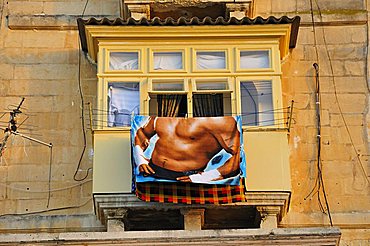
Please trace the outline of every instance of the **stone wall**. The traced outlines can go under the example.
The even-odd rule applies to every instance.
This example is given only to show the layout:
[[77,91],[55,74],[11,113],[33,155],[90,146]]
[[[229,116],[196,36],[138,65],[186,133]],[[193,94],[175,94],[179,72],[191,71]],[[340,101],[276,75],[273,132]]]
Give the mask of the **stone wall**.
[[[310,0],[263,0],[256,1],[255,14],[265,16],[298,15],[302,17],[297,46],[283,64],[283,87],[285,103],[289,104],[291,99],[295,101],[294,121],[289,137],[291,154],[290,158],[292,178],[292,197],[290,211],[281,223],[281,227],[292,227],[329,225],[329,216],[321,211],[318,199],[316,182],[318,176],[317,159],[317,140],[315,88],[315,73],[313,62],[319,65],[321,100],[321,137],[322,149],[321,154],[323,179],[333,224],[341,227],[343,232],[341,244],[346,245],[366,245],[370,240],[369,219],[369,202],[370,198],[369,179],[369,122],[368,47],[368,9],[365,1],[312,1],[314,26],[312,20]],[[327,212],[322,191],[319,198]]]
[[[1,29],[0,34],[0,112],[7,112],[20,102],[21,97],[25,97],[23,115],[30,116],[19,130],[25,134],[49,143],[53,143],[52,162],[49,166],[50,152],[49,148],[17,136],[11,137],[0,164],[0,231],[18,230],[29,231],[95,231],[104,229],[95,219],[91,197],[91,172],[83,181],[75,181],[74,177],[84,145],[81,123],[81,108],[85,109],[85,121],[88,128],[87,102],[95,102],[96,80],[96,69],[80,51],[75,19],[79,16],[96,16],[119,17],[119,1],[111,0],[106,1],[90,0],[85,10],[86,0],[0,0]],[[322,174],[333,223],[342,229],[342,245],[363,244],[370,241],[369,220],[369,176],[369,150],[369,140],[368,45],[368,7],[365,0],[312,0],[315,25],[314,33],[309,0],[256,0],[253,14],[264,16],[300,15],[302,19],[297,46],[283,64],[283,87],[285,103],[289,104],[291,99],[295,101],[294,119],[289,137],[291,151],[292,195],[290,210],[280,227],[329,226],[328,216],[321,212],[315,188],[317,177],[317,154],[315,112],[315,74],[313,63],[318,63],[320,68],[322,139]],[[92,164],[91,134],[86,128],[86,147],[76,179],[84,178]],[[0,120],[3,127],[9,117],[6,113]],[[49,174],[51,178],[50,186],[52,193],[48,194]],[[25,216],[10,216],[13,214],[30,214]],[[81,100],[81,90],[84,96],[84,105]],[[323,204],[325,199],[321,194],[320,198]]]
[[[19,132],[53,145],[51,166],[50,161],[50,148],[17,136],[10,136],[0,164],[0,231],[15,230],[28,231],[33,229],[62,231],[85,230],[102,230],[102,227],[94,215],[92,197],[92,176],[89,170],[92,165],[92,148],[89,127],[88,102],[95,102],[96,86],[96,67],[88,62],[80,50],[78,33],[75,19],[83,13],[85,1],[0,1],[1,12],[0,47],[0,95],[1,127],[5,127],[9,117],[8,111],[14,108],[25,97],[22,107],[22,114],[18,116],[20,122],[29,117],[19,129]],[[119,16],[118,1],[93,1],[89,1],[85,11],[86,15],[96,15]],[[84,148],[81,113],[83,107],[85,116],[86,147],[79,169],[78,164]],[[23,214],[27,216],[5,216],[9,214]],[[55,20],[63,21],[60,26],[56,25]],[[84,105],[81,100],[81,90],[84,97]],[[47,17],[43,22],[37,21]],[[48,194],[49,185],[51,190]]]

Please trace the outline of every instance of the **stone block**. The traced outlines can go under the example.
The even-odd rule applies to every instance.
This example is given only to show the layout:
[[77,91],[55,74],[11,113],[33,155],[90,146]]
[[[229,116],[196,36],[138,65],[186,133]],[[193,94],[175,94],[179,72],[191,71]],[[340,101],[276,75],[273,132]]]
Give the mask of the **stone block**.
[[[66,95],[71,95],[75,93],[73,86],[75,81],[69,80],[35,80],[20,79],[16,80],[10,80],[8,91],[9,94],[17,96],[25,96],[23,97],[32,96],[46,96],[51,97],[49,96]],[[27,101],[33,99],[27,98]],[[26,108],[30,109],[29,107]]]
[[40,64],[38,65],[15,65],[14,78],[17,79],[56,79],[60,80],[67,79],[73,79],[77,78],[77,69],[78,69],[76,65],[62,64]]
[[271,4],[272,8],[271,11],[274,13],[284,13],[295,12],[297,8],[297,1],[295,0],[274,0],[272,6]]
[[322,155],[321,155],[323,160],[330,161],[349,161],[357,155],[353,153],[351,145],[341,144],[336,143],[332,143],[328,145],[322,145],[322,152],[321,150]]
[[[330,117],[330,125],[334,127],[339,126],[344,126],[345,124],[349,126],[364,126],[365,119],[363,114],[343,114],[343,118],[341,114],[331,114]],[[344,121],[343,119],[344,117]]]
[[[1,200],[0,198],[0,213],[1,215],[12,214],[16,213],[17,201],[15,200],[11,200],[7,199]],[[0,224],[0,229],[6,228],[7,226],[7,224],[1,223]]]
[[294,126],[291,131],[290,137],[291,135],[290,144],[294,147],[292,148],[297,148],[300,143],[306,143],[313,144],[317,142],[317,130],[316,126],[306,127],[298,126]]
[[366,66],[365,61],[345,61],[344,63],[345,75],[356,76],[366,76]]
[[321,77],[320,80],[320,91],[323,93],[334,93],[336,89],[337,94],[338,93],[361,93],[366,92],[367,89],[365,77],[349,76],[347,76],[341,77],[338,76],[334,78],[332,77]]
[[366,27],[365,25],[363,26],[346,26],[346,28],[340,27],[342,26],[334,27],[322,27],[323,31],[323,35],[325,35],[325,38],[326,44],[348,44],[352,45],[354,43],[366,43],[367,37],[366,31]]
[[348,61],[349,60],[353,60],[357,61],[362,60],[362,61],[366,59],[366,45],[364,44],[347,44],[345,45],[329,45],[327,46],[330,57],[333,60],[344,60]]
[[337,97],[331,93],[327,94],[328,93],[323,93],[321,94],[322,104],[321,102],[322,109],[326,109],[331,113],[329,114],[336,113],[340,113],[338,106],[338,102],[339,103],[342,113],[358,113],[362,114],[365,110],[367,106],[366,103],[366,95],[357,93],[355,94],[337,94]]
[[32,182],[8,182],[7,192],[8,196],[8,199],[12,199],[16,200],[21,199],[44,199],[48,197],[48,183],[46,182],[40,182],[34,181]]
[[312,126],[316,126],[316,111],[311,109],[309,110],[301,110],[297,111],[294,118],[295,120],[295,125],[299,126],[303,126],[307,127]]
[[34,183],[35,182],[48,181],[49,167],[49,165],[32,164],[24,165],[14,165],[14,164],[8,167],[8,179],[7,177],[8,182],[16,181],[17,182],[30,182]]
[[260,0],[258,1],[254,1],[255,7],[254,6],[255,16],[262,16],[266,17],[271,15],[272,11],[272,0]]
[[87,3],[85,11],[85,1],[69,1],[67,0],[63,1],[46,1],[44,4],[44,13],[47,15],[66,15],[64,14],[73,15],[99,15],[102,13],[111,15],[115,15],[119,18],[119,2],[112,0],[107,0],[103,2],[98,0],[92,0]]
[[61,48],[65,46],[65,43],[66,31],[47,31],[41,30],[43,31],[37,30],[39,31],[25,31],[24,33],[23,40],[22,45],[23,43],[23,47],[38,48]]
[[54,152],[53,155],[55,162],[53,162],[53,165],[70,164],[77,164],[81,154],[82,150],[82,146],[80,147],[62,146],[58,146]]
[[23,36],[24,32],[8,30],[5,35],[4,40],[4,47],[12,47],[10,48],[18,47],[22,47],[23,45]]
[[3,79],[7,80],[5,79],[10,79],[14,78],[14,65],[10,64],[0,64],[0,77],[3,81]]
[[296,160],[303,161],[308,161],[315,160],[316,158],[317,147],[316,144],[302,143],[298,145],[298,146],[293,153],[293,150],[291,153],[291,158]]
[[18,15],[26,15],[39,14],[43,14],[44,7],[44,3],[43,2],[27,1],[9,1],[8,4],[8,10],[9,14]]
[[[47,198],[45,199],[17,199],[16,202],[16,213],[29,213],[47,210],[48,209],[47,204]],[[50,204],[49,207],[50,208],[51,208]]]

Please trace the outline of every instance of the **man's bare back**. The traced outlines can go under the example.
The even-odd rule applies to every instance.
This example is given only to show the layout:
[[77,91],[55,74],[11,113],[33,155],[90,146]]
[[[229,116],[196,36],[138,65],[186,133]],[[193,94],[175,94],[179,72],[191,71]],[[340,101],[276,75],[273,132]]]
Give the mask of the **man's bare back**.
[[[159,167],[173,171],[180,172],[185,172],[197,170],[203,171],[209,161],[219,152],[223,149],[233,156],[222,166],[218,170],[220,174],[220,178],[225,177],[239,169],[239,160],[240,134],[237,128],[237,124],[233,117],[192,118],[188,119],[180,118],[172,118],[152,117],[144,127],[139,129],[135,138],[135,144],[145,150],[148,145],[148,141],[157,133],[158,139],[153,150],[151,162]],[[139,171],[152,175],[154,171],[147,165],[141,165]],[[190,182],[187,177],[177,179],[181,181]]]

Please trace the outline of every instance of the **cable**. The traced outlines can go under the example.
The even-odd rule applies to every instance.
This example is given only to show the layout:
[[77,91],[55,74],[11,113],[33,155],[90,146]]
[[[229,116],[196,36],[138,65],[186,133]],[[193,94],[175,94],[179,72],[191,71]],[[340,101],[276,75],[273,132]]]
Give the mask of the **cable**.
[[[326,215],[321,199],[320,194],[321,190],[324,197],[327,212],[329,219],[330,225],[333,226],[333,223],[332,219],[329,205],[325,188],[324,183],[322,172],[321,145],[321,115],[322,111],[321,104],[320,83],[319,78],[320,78],[319,71],[319,65],[316,63],[314,63],[313,66],[315,70],[315,103],[316,101],[315,108],[316,112],[317,136],[317,175],[314,186],[307,196],[304,198],[305,200],[311,195],[317,194],[317,197],[320,209]],[[312,0],[310,0],[311,16],[312,24],[313,26],[314,44],[316,55],[316,59],[318,63],[319,58],[316,41],[316,33],[315,22],[313,12],[313,7]]]
[[[332,61],[328,49],[326,40],[325,29],[322,29],[323,33],[323,40],[325,48],[326,54],[328,57],[330,68],[331,75],[334,91],[335,98],[341,118],[343,122],[351,143],[351,145],[356,155],[357,160],[363,174],[367,182],[370,183],[369,177],[360,158],[360,155],[357,150],[354,144],[353,139],[350,133],[348,125],[344,117],[344,115],[338,99],[337,90],[334,75],[334,71]],[[315,1],[317,7],[321,22],[322,20],[322,15],[321,10],[318,3],[318,0],[315,0]]]
[[[74,174],[73,179],[76,181],[81,181],[85,180],[88,176],[89,175],[89,171],[93,169],[89,167],[86,171],[86,175],[81,179],[76,178],[82,162],[83,157],[85,153],[87,145],[86,133],[85,124],[84,107],[83,109],[84,101],[84,96],[82,91],[81,80],[81,43],[79,39],[78,45],[79,43],[78,58],[78,86],[80,95],[81,103],[81,122],[83,137],[83,147],[78,163],[77,167]],[[81,17],[83,17],[85,13],[89,0],[86,0],[85,4]]]
[[89,198],[88,200],[81,204],[77,205],[70,206],[64,207],[54,208],[43,210],[35,211],[24,213],[14,213],[4,214],[0,215],[0,219],[1,217],[10,216],[14,216],[27,215],[31,215],[44,213],[54,211],[63,210],[67,209],[80,208],[84,206],[89,203],[92,199],[93,198]]
[[47,206],[45,207],[49,208],[51,193],[51,179],[52,165],[53,147],[51,144],[50,150],[49,163],[49,167],[48,184],[48,193]]
[[[0,183],[0,186],[7,188],[11,190],[22,191],[20,192],[31,193],[45,193],[49,192],[49,190],[41,191],[37,191],[27,190],[23,189]],[[69,189],[80,186],[86,183],[88,183],[92,181],[92,179],[87,179],[89,180],[84,180],[84,181],[77,184],[65,187],[54,189],[50,189],[50,192],[54,192],[61,191]]]

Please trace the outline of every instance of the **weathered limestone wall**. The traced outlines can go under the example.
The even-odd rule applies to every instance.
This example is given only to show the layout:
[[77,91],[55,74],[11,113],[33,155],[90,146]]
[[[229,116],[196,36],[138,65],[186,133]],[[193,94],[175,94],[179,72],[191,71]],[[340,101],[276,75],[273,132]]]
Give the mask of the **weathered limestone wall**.
[[[261,0],[256,2],[255,14],[265,16],[298,15],[302,17],[297,46],[283,65],[283,88],[285,100],[288,105],[291,99],[295,101],[294,123],[289,138],[291,151],[292,195],[290,211],[283,220],[281,226],[286,227],[296,227],[322,225],[329,225],[329,217],[320,210],[315,183],[317,179],[317,156],[315,102],[315,74],[313,63],[318,63],[320,71],[321,111],[321,126],[322,150],[321,155],[323,180],[334,225],[341,227],[343,235],[341,241],[342,245],[365,245],[370,241],[369,218],[370,195],[369,182],[369,122],[368,47],[368,10],[365,1],[360,0],[352,1],[312,1],[315,26],[313,30],[310,4],[310,0]],[[321,194],[320,199],[325,209],[324,199]]]
[[[7,112],[20,102],[22,97],[25,97],[23,113],[19,118],[21,122],[27,114],[29,117],[19,129],[19,132],[53,145],[51,166],[49,166],[50,152],[49,148],[17,136],[10,136],[0,164],[0,232],[14,229],[29,231],[33,229],[62,231],[101,230],[102,226],[96,219],[93,211],[92,198],[92,172],[83,180],[92,164],[91,133],[86,129],[86,147],[76,179],[82,181],[75,181],[74,177],[84,145],[81,123],[81,107],[85,110],[84,120],[88,128],[89,122],[87,102],[94,102],[96,91],[96,69],[84,56],[79,47],[79,39],[75,19],[83,13],[86,1],[64,1],[60,0],[44,1],[5,0],[0,2],[1,27],[0,32],[0,112]],[[103,1],[91,0],[86,7],[84,15],[111,16],[119,17],[119,1]],[[10,115],[6,113],[0,120],[0,126],[5,127]],[[85,104],[82,105],[79,86],[79,75],[81,79],[81,85]],[[31,214],[28,216],[6,216],[7,214]],[[50,188],[53,192],[49,193],[49,168],[50,172]],[[1,130],[0,139],[4,138]]]
[[[81,82],[85,102],[93,102],[96,89],[96,70],[79,51],[75,18],[82,15],[86,1],[80,0],[0,0],[0,111],[5,112],[20,102],[22,96],[26,97],[24,113],[30,114],[24,125],[24,133],[54,145],[51,169],[51,193],[48,207],[49,149],[19,137],[11,138],[0,164],[0,214],[32,214],[28,216],[0,216],[0,231],[15,229],[44,231],[101,230],[101,225],[96,221],[91,200],[91,172],[84,181],[74,181],[73,177],[83,149],[83,136],[81,126],[81,107],[87,108],[81,102],[78,79],[80,66]],[[368,53],[368,8],[365,0],[312,0],[316,25],[315,33],[312,26],[309,0],[256,0],[254,14],[265,16],[300,15],[302,19],[297,45],[283,65],[283,88],[286,105],[293,99],[296,103],[294,121],[289,139],[291,149],[292,197],[290,211],[281,223],[281,227],[301,227],[329,225],[328,216],[320,211],[317,195],[308,196],[314,187],[317,174],[316,162],[317,158],[314,91],[315,85],[313,62],[319,63],[322,104],[322,170],[326,192],[334,225],[341,227],[343,245],[369,242],[369,177],[365,177],[363,170],[369,175],[369,136]],[[119,17],[119,0],[90,0],[85,10],[84,16],[96,16]],[[77,178],[82,179],[92,163],[91,136],[87,130],[87,146]],[[7,114],[0,121],[1,127],[8,118]],[[88,121],[87,110],[84,119]],[[319,12],[316,3],[321,7]]]

